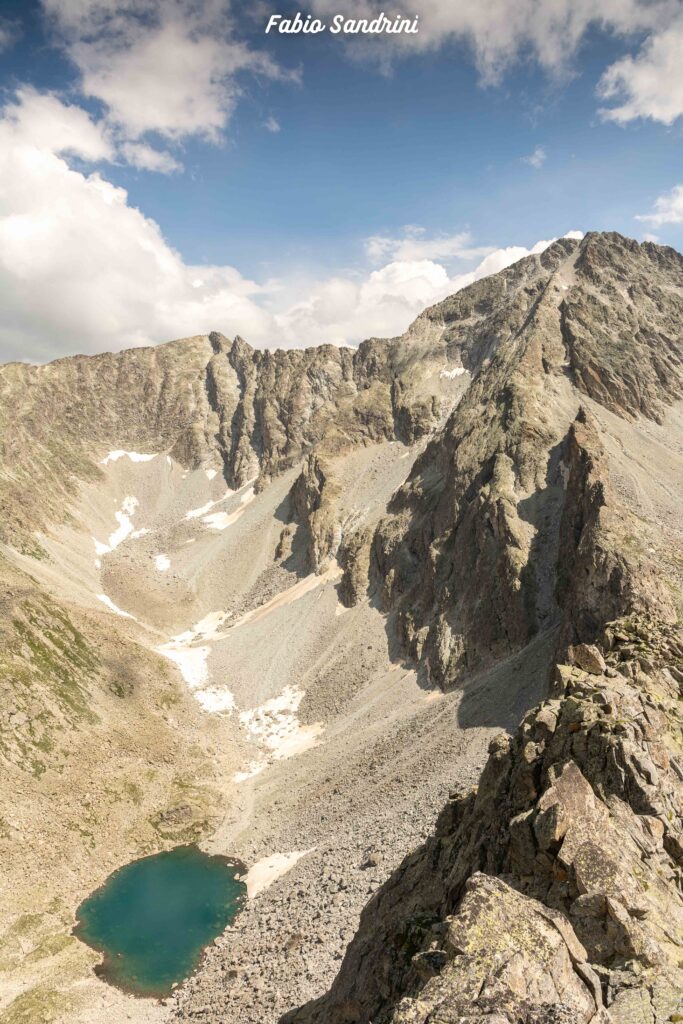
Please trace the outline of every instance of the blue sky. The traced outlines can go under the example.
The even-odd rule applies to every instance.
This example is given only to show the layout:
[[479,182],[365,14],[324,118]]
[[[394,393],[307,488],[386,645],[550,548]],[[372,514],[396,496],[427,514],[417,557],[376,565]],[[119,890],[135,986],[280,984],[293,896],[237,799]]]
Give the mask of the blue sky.
[[[263,345],[356,342],[366,335],[402,331],[423,306],[544,241],[571,230],[615,230],[683,248],[682,136],[683,78],[677,57],[683,44],[683,16],[679,0],[611,0],[607,24],[592,21],[595,5],[576,0],[539,0],[551,17],[539,17],[538,0],[454,0],[436,16],[430,0],[401,0],[396,8],[421,15],[421,34],[413,40],[378,39],[361,53],[353,37],[264,35],[270,11],[289,12],[288,4],[237,7],[220,0],[44,0],[30,4],[4,0],[0,24],[2,107],[0,114],[0,242],[1,356],[34,359],[157,341],[216,328]],[[372,0],[315,0],[309,10],[361,14]]]

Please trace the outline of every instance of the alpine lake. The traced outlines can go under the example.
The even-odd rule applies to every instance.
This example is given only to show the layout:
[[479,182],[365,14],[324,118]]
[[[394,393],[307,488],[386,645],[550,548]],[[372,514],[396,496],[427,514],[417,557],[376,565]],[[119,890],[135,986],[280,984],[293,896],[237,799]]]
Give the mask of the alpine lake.
[[246,896],[246,885],[239,878],[244,872],[244,865],[225,857],[208,855],[192,844],[136,860],[117,870],[78,907],[73,935],[103,955],[103,962],[94,969],[102,979],[137,996],[162,998],[168,996],[176,984],[188,977],[197,968],[204,949],[230,925],[242,907]]

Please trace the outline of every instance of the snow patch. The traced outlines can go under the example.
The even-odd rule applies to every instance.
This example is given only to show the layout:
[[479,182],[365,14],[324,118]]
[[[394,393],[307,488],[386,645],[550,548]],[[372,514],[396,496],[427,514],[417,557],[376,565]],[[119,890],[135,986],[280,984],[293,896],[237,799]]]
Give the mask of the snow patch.
[[213,480],[216,476],[217,474],[217,470],[213,469],[208,469],[206,470],[205,471],[206,475],[209,480]]
[[450,369],[441,369],[439,377],[452,380],[466,373],[466,369],[462,367],[457,367]]
[[97,599],[103,603],[112,612],[122,617],[130,618],[136,621],[133,616],[116,606],[110,598],[105,594],[97,594]]
[[[215,713],[234,710],[234,697],[227,688],[212,686],[205,686],[208,680],[208,658],[211,648],[205,643],[218,637],[218,628],[229,615],[225,612],[214,612],[207,615],[194,626],[156,648],[157,652],[175,663],[178,667],[186,683],[204,710]],[[199,646],[194,645],[200,640]]]
[[205,505],[199,508],[188,511],[185,516],[185,519],[197,518],[209,512],[211,508],[213,508],[216,502],[210,501]]
[[202,507],[188,511],[185,515],[185,519],[189,519],[198,518],[204,515],[217,505],[224,501],[235,493],[232,489],[227,489],[223,496],[215,500],[210,501]]
[[319,737],[324,730],[324,725],[320,722],[309,725],[302,725],[299,721],[296,713],[305,694],[303,690],[294,686],[286,686],[281,694],[267,701],[262,705],[239,713],[239,722],[245,730],[250,741],[258,744],[265,749],[265,757],[249,766],[247,775],[240,771],[233,781],[241,781],[263,769],[255,766],[262,763],[264,767],[273,761],[285,759],[318,745]]
[[134,462],[145,462],[150,461],[156,457],[156,454],[143,454],[121,450],[115,450],[110,452],[104,459],[102,459],[100,464],[106,465],[110,462],[115,462],[125,457]]
[[138,505],[138,500],[133,496],[127,496],[124,500],[120,509],[115,513],[115,517],[119,525],[118,529],[110,535],[106,544],[93,538],[97,555],[100,556],[111,552],[122,543],[125,539],[133,534],[133,526],[131,518],[135,511]]
[[161,572],[165,572],[169,569],[171,564],[170,560],[167,555],[162,553],[155,556],[155,565],[157,570]]
[[212,513],[202,518],[202,522],[212,529],[223,530],[231,525],[241,516],[243,509],[241,508],[231,514],[224,512],[220,512]]
[[289,871],[302,858],[313,851],[316,847],[306,850],[274,854],[259,861],[251,867],[244,878],[247,888],[247,897],[252,899]]
[[212,713],[218,713],[231,712],[237,709],[233,694],[228,690],[213,686],[195,691],[194,695],[196,699],[205,711]]
[[207,663],[209,648],[204,646],[188,648],[173,640],[156,648],[159,653],[171,660],[177,665],[190,689],[194,690],[206,681],[208,674]]
[[240,508],[231,514],[221,512],[209,514],[213,508],[239,492],[227,489],[223,496],[199,508],[188,511],[185,515],[185,519],[202,518],[202,522],[214,529],[224,529],[237,519],[242,513],[244,509],[254,498],[254,489],[250,485],[254,481],[249,481],[244,485],[246,489],[240,498]]
[[240,507],[231,513],[227,513],[222,511],[203,516],[201,522],[213,529],[220,530],[224,530],[238,520],[244,512],[248,504],[253,500],[255,496],[253,487],[251,487],[240,497]]
[[213,529],[222,530],[229,526],[236,519],[236,514],[230,515],[224,512],[218,512],[216,513],[212,513],[203,517],[202,522]]

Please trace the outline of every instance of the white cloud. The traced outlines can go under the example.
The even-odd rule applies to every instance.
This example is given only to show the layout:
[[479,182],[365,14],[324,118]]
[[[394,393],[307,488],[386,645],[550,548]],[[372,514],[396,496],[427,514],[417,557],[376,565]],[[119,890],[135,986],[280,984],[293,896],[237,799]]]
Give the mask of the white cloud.
[[279,123],[276,118],[271,115],[266,120],[263,125],[267,131],[272,133],[276,133],[280,132],[281,128]]
[[26,93],[0,119],[0,304],[3,310],[0,343],[4,358],[45,359],[72,352],[120,348],[205,331],[215,326],[239,324],[241,330],[258,338],[266,337],[272,318],[253,301],[260,288],[230,267],[190,267],[167,245],[157,224],[129,205],[126,193],[96,174],[86,175],[71,168],[60,154],[67,150],[85,157],[105,145],[83,111],[60,105],[57,100]]
[[297,347],[325,342],[336,344],[354,343],[371,336],[391,336],[404,331],[414,317],[428,305],[446,296],[451,288],[450,279],[445,268],[429,260],[418,260],[391,263],[370,273],[366,279],[358,281],[347,277],[334,277],[321,282],[311,282],[306,297],[275,314],[279,343]]
[[10,130],[15,143],[55,153],[68,153],[88,161],[112,160],[114,150],[111,141],[105,129],[94,122],[81,107],[65,104],[52,94],[41,94],[29,87],[17,90],[16,99],[5,107],[2,112],[5,129]]
[[378,235],[369,237],[365,242],[366,255],[374,264],[389,259],[401,261],[469,259],[479,258],[487,254],[491,249],[471,246],[471,236],[469,232],[462,232],[451,235],[443,235],[428,237],[422,227],[411,225],[404,228],[404,235],[400,238]]
[[[398,0],[391,10],[411,18],[419,14],[419,32],[414,35],[383,36],[379,42],[385,50],[390,46],[395,52],[428,50],[454,39],[464,39],[471,47],[484,82],[497,82],[509,65],[523,56],[532,55],[546,70],[564,72],[589,28],[594,25],[620,34],[647,31],[662,25],[678,8],[678,0],[600,0],[553,0],[547,3],[536,0],[480,0],[476,3],[453,2],[444,4],[441,0]],[[370,17],[384,6],[381,0],[347,0],[343,13],[351,17]],[[311,0],[314,11],[330,16],[338,9],[337,0]]]
[[649,37],[635,57],[628,55],[612,64],[602,76],[598,89],[599,95],[606,100],[615,100],[620,105],[600,110],[604,118],[623,124],[637,118],[647,118],[670,125],[683,114],[683,68],[681,58],[683,51],[683,16]]
[[120,153],[129,164],[143,170],[154,171],[167,174],[182,171],[182,164],[178,161],[168,152],[157,150],[148,144],[139,142],[129,142],[121,144]]
[[683,222],[683,185],[677,185],[669,192],[660,196],[655,200],[653,213],[636,216],[637,220],[649,223],[656,227],[660,227],[665,224],[677,224]]
[[236,44],[230,48],[219,39],[208,37],[192,39],[179,24],[168,24],[141,35],[131,46],[112,51],[107,45],[85,43],[71,47],[71,53],[82,71],[82,92],[106,103],[110,120],[121,127],[130,138],[137,139],[150,130],[174,139],[196,134],[215,140],[226,125],[235,103],[237,88],[232,73],[255,65],[247,48]]
[[[360,280],[339,277],[317,284],[311,282],[307,297],[275,314],[280,343],[297,347],[325,342],[340,344],[358,342],[370,336],[394,336],[403,332],[417,315],[425,308],[481,278],[499,271],[528,255],[543,251],[553,240],[543,240],[528,249],[520,246],[486,250],[487,254],[472,271],[451,276],[443,266],[430,259],[396,260]],[[581,232],[570,232],[567,237],[583,237]]]
[[544,163],[547,157],[547,154],[543,146],[537,146],[531,154],[522,158],[522,162],[526,163],[538,170]]
[[108,122],[127,141],[137,141],[150,131],[175,141],[194,135],[217,141],[227,124],[240,91],[238,76],[245,71],[274,78],[287,76],[266,53],[256,51],[234,37],[229,0],[45,0],[41,2],[63,46],[81,74],[81,92],[104,103]]

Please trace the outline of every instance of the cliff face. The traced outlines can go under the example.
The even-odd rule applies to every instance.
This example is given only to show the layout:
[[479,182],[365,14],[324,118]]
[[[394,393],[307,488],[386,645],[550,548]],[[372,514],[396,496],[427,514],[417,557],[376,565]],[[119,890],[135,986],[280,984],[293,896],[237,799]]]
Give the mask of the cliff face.
[[683,319],[683,294],[680,283],[681,256],[673,250],[646,243],[642,245],[612,234],[591,236],[581,248],[575,263],[576,283],[582,287],[570,288],[561,308],[561,325],[573,382],[577,388],[614,412],[629,417],[640,414],[660,421],[668,402],[680,397],[683,378],[681,343],[681,323]]
[[[545,272],[512,295],[504,312],[493,317],[487,358],[442,431],[433,438],[395,498],[373,540],[370,576],[386,608],[396,610],[405,650],[423,661],[431,679],[442,686],[452,685],[460,675],[523,646],[537,632],[557,624],[566,612],[584,637],[606,620],[605,591],[614,592],[613,614],[621,603],[618,588],[628,587],[626,562],[637,576],[645,572],[636,553],[624,553],[622,541],[630,532],[628,510],[615,511],[603,490],[609,486],[589,464],[600,462],[598,431],[583,418],[572,426],[583,393],[621,417],[659,417],[669,402],[683,393],[682,264],[679,254],[633,243],[618,236],[590,236],[568,253],[561,242],[547,250]],[[567,542],[559,546],[562,515],[571,519],[577,532],[599,528],[611,533],[610,551],[596,556],[613,560],[611,573],[603,565],[602,594],[588,596],[589,583],[577,574]],[[642,587],[637,601],[648,601],[668,619],[674,613],[663,584],[653,579],[651,588]],[[587,474],[581,494],[579,481],[567,490],[567,474]],[[557,593],[555,580],[565,578]]]
[[258,476],[262,488],[272,476],[297,464],[306,452],[321,444],[328,453],[396,437],[409,442],[435,428],[452,388],[439,377],[439,371],[451,365],[442,331],[426,316],[401,340],[363,343],[357,351],[326,346],[300,351],[256,351],[240,338],[230,342],[218,333],[156,347],[93,357],[72,357],[44,366],[10,364],[0,367],[0,412],[3,536],[9,540],[64,517],[81,481],[99,478],[98,458],[113,446],[144,452],[167,451],[186,468],[194,468],[216,453],[222,461],[225,480],[235,488]]

